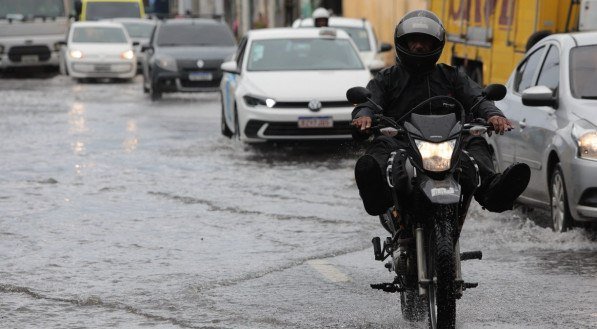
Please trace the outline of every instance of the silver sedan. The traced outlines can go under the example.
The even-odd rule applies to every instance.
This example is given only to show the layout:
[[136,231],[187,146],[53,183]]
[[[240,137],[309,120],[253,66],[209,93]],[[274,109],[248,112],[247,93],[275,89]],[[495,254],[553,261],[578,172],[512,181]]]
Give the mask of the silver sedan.
[[565,231],[577,222],[597,222],[597,32],[552,35],[542,40],[529,50],[524,58],[511,75],[507,84],[508,94],[504,99],[496,104],[513,123],[514,128],[510,133],[488,139],[495,152],[495,160],[499,168],[503,169],[513,162],[523,162],[529,165],[532,171],[530,183],[518,201],[529,206],[550,209],[553,227],[557,231]]

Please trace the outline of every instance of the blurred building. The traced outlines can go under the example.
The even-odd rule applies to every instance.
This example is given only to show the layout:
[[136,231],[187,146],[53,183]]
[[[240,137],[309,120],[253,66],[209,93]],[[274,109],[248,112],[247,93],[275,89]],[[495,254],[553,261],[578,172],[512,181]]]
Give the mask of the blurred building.
[[[333,15],[357,18],[367,18],[375,28],[379,40],[384,42],[393,43],[393,35],[395,24],[405,13],[411,10],[426,8],[428,2],[424,0],[144,0],[149,13],[154,12],[170,17],[191,15],[209,17],[213,16],[220,17],[227,22],[239,38],[247,31],[254,28],[290,26],[295,19],[303,17],[310,17],[314,9],[318,7],[323,7],[329,10]],[[389,61],[393,60],[393,55],[388,55]],[[170,12],[166,15],[164,11]]]

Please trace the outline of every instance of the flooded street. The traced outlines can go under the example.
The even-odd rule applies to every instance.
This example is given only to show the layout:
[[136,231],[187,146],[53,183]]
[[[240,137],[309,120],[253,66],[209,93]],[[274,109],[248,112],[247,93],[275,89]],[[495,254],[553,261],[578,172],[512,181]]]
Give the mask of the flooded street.
[[[140,76],[130,83],[78,83],[67,77],[56,76],[45,79],[0,78],[0,154],[0,328],[426,328],[425,323],[407,323],[400,315],[399,295],[372,290],[368,284],[391,281],[394,277],[372,256],[371,237],[386,236],[377,219],[364,213],[354,180],[353,166],[361,151],[348,145],[322,143],[307,145],[246,145],[220,136],[220,94],[165,94],[161,101],[152,103],[142,91]],[[483,250],[483,260],[463,262],[463,274],[466,281],[479,282],[479,288],[467,290],[457,304],[457,328],[597,328],[597,239],[594,232],[578,228],[560,235],[517,212],[490,214],[474,204],[461,237],[461,250]]]

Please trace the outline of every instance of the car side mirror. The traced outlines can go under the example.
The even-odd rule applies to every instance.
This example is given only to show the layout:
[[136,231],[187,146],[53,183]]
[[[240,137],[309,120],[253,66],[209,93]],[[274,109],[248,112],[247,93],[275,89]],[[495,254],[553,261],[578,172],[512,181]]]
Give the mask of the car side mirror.
[[[142,45],[141,48],[141,52],[145,52],[149,50],[153,49],[153,47],[149,45],[145,44],[146,45]],[[134,46],[134,43],[133,44]]]
[[133,41],[135,42],[132,42],[132,45],[135,47],[139,46],[141,44],[137,41]]
[[363,87],[353,87],[349,89],[348,89],[346,93],[346,97],[349,102],[353,104],[358,104],[363,103],[368,101],[368,98],[372,97],[371,96],[371,92],[367,89]]
[[386,52],[392,50],[392,45],[388,43],[381,43],[380,47],[378,51],[380,53]]
[[240,74],[240,70],[238,69],[236,61],[228,61],[221,64],[221,67],[222,71],[229,73],[236,74]]
[[58,41],[54,44],[58,47],[65,46],[67,45],[67,42],[62,40],[60,41]]
[[557,109],[558,105],[557,98],[552,90],[546,86],[541,85],[537,86],[531,87],[523,91],[522,96],[522,101],[523,105],[530,106],[549,106]]
[[500,84],[491,84],[484,88],[483,93],[487,100],[496,101],[500,100],[504,98],[507,92],[507,88],[504,85]]

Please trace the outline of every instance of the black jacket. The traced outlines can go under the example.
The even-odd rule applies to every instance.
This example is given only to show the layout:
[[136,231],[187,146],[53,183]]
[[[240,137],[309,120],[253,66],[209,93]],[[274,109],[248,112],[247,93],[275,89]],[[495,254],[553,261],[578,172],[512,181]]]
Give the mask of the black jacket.
[[[397,119],[418,104],[432,96],[451,96],[459,101],[467,112],[482,96],[482,88],[463,73],[459,72],[457,68],[444,64],[438,64],[433,71],[427,74],[417,76],[409,74],[407,70],[399,64],[380,71],[368,84],[366,88],[372,92],[371,100],[383,107],[383,114]],[[493,115],[504,116],[502,112],[490,101],[482,101],[473,113],[467,113],[467,117],[488,119]],[[373,116],[376,106],[368,102],[357,105],[351,114],[354,119],[363,116]],[[436,106],[443,106],[440,104],[432,104],[435,112]]]

